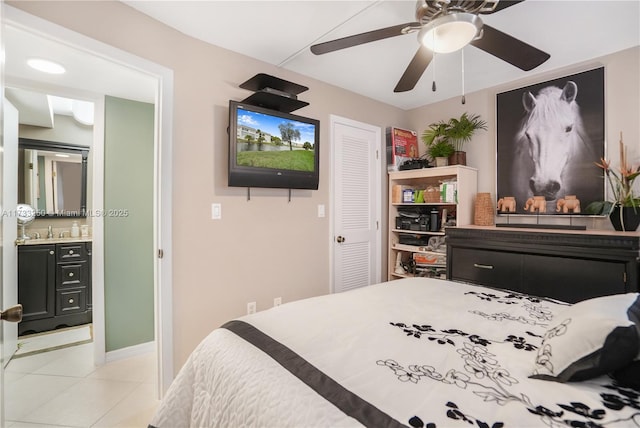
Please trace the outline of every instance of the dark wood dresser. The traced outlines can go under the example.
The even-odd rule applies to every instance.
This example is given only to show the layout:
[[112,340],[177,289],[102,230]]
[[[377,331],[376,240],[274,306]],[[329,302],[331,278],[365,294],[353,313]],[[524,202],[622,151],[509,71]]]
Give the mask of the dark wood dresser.
[[446,228],[447,256],[447,277],[452,280],[473,283],[518,291],[537,296],[545,296],[573,303],[589,298],[613,294],[639,291],[640,233],[628,233],[596,230],[576,231],[473,226]]

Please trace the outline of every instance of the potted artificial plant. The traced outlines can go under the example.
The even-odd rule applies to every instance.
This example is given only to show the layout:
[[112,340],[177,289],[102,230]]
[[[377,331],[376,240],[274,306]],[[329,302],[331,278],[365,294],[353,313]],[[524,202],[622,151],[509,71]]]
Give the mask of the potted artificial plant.
[[458,118],[452,118],[447,121],[442,121],[430,124],[428,128],[423,132],[422,137],[423,141],[427,146],[427,150],[435,142],[444,140],[454,149],[449,158],[449,164],[457,164],[466,165],[466,154],[463,150],[465,144],[470,141],[472,137],[478,129],[487,130],[487,123],[481,119],[479,115],[469,115],[465,112]]
[[450,156],[455,152],[454,147],[447,141],[443,139],[433,141],[430,145],[427,146],[427,151],[430,156],[435,162],[435,166],[446,166],[449,164],[448,160]]
[[426,150],[428,154],[435,163],[436,166],[444,166],[448,165],[448,157],[454,153],[455,149],[448,140],[447,131],[447,123],[441,121],[441,122],[430,124],[428,128],[422,133],[422,139],[426,147]]
[[620,166],[617,172],[611,168],[611,162],[603,158],[596,165],[603,169],[606,178],[609,184],[611,201],[595,201],[588,205],[586,209],[587,213],[599,215],[608,215],[614,229],[620,231],[635,231],[640,224],[640,198],[634,192],[634,180],[640,176],[640,166],[634,167],[627,163],[627,153],[620,134]]

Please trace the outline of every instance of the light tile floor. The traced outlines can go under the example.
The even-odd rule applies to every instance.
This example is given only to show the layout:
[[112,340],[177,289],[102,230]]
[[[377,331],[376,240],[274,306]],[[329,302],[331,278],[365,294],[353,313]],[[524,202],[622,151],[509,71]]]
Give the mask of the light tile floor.
[[8,428],[22,428],[73,427],[146,428],[159,402],[156,397],[156,359],[154,353],[142,355],[108,363],[97,368],[93,363],[93,344],[89,343],[11,360],[5,372],[5,415]]

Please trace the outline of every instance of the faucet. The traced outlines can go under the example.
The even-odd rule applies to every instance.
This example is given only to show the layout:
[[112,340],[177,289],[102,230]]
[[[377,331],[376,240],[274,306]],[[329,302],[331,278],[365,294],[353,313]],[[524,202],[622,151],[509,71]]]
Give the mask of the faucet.
[[68,234],[69,234],[69,231],[60,231],[59,234],[59,238],[63,238],[65,237],[65,233]]
[[40,233],[36,231],[35,233],[34,231],[33,238],[34,239],[40,239],[41,237]]
[[53,232],[52,225],[49,225],[48,228],[47,237],[48,239],[52,239],[54,235],[53,236]]

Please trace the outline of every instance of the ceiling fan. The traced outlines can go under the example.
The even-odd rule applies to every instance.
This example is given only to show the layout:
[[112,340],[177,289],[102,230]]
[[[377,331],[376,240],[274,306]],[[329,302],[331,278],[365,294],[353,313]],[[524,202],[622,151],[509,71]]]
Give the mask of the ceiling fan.
[[482,1],[460,0],[418,0],[416,4],[415,21],[375,30],[317,44],[310,47],[312,53],[319,55],[383,39],[411,33],[418,32],[419,48],[396,86],[393,92],[405,92],[413,89],[431,61],[435,53],[444,53],[453,52],[470,44],[511,64],[525,71],[529,71],[548,60],[550,55],[526,43],[483,23],[479,15],[488,15],[519,3],[525,0],[488,0]]

